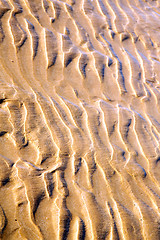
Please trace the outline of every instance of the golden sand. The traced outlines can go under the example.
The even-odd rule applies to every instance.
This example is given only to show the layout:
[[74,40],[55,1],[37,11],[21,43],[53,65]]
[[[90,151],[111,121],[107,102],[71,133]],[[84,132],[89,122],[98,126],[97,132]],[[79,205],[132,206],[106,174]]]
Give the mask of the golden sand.
[[5,240],[112,240],[160,240],[160,81],[160,0],[147,0],[0,0],[0,239]]

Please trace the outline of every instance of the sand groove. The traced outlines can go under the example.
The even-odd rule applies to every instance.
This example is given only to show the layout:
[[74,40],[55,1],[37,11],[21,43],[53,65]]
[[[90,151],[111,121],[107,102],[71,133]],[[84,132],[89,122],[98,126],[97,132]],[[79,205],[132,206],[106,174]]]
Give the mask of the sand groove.
[[118,239],[153,240],[160,239],[160,179],[159,175],[160,161],[160,69],[160,60],[159,56],[160,48],[160,8],[159,1],[149,0],[35,0],[0,0],[0,239],[23,239],[32,240],[45,239],[94,240],[99,239],[114,240]]

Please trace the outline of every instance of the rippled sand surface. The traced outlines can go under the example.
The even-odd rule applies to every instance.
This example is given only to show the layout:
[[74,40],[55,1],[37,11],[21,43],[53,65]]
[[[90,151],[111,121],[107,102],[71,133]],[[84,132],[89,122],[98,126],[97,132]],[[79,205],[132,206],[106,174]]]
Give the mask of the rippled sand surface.
[[99,240],[160,240],[160,235],[160,1],[148,0],[0,0],[0,239],[5,240]]

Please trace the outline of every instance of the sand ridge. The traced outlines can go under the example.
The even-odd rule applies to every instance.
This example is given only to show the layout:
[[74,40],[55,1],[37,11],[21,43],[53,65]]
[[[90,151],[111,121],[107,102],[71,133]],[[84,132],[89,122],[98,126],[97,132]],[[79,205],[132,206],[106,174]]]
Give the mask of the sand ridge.
[[147,0],[0,0],[0,240],[19,240],[23,239],[32,240],[44,239],[95,240],[141,239],[150,240],[159,240],[160,214],[159,210],[160,202],[159,166],[160,154],[159,148],[160,140],[160,61],[159,57],[160,37],[160,6],[159,1]]

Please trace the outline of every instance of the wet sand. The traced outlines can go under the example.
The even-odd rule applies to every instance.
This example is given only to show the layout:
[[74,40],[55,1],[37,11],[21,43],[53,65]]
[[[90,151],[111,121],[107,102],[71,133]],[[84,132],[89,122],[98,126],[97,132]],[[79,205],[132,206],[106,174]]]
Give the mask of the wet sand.
[[160,240],[160,81],[160,2],[155,0],[23,0],[0,0],[0,240],[66,240],[144,240]]

